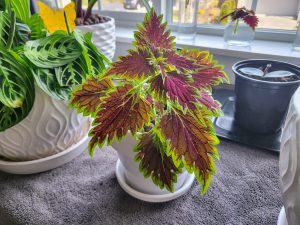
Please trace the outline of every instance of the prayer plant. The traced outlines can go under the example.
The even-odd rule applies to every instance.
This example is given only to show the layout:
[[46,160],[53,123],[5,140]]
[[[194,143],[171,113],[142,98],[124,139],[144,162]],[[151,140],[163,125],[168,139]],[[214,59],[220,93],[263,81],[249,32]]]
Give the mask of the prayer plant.
[[214,160],[219,158],[216,146],[219,142],[216,136],[211,118],[221,114],[220,104],[211,97],[212,87],[228,80],[221,65],[217,63],[209,52],[196,49],[188,50],[189,49],[176,50],[174,38],[166,28],[166,23],[162,23],[163,16],[158,16],[153,9],[148,11],[142,24],[138,26],[138,30],[134,34],[135,40],[133,44],[134,48],[128,51],[128,55],[122,57],[111,65],[107,72],[97,78],[88,79],[78,90],[74,91],[71,104],[85,115],[94,117],[94,122],[90,134],[89,153],[92,155],[96,146],[100,147],[104,144],[110,145],[114,141],[121,141],[128,133],[134,136],[139,140],[134,149],[136,155],[135,160],[139,162],[140,170],[146,178],[151,176],[153,182],[161,188],[165,188],[172,192],[178,175],[184,167],[189,173],[194,173],[202,187],[201,194],[205,193],[215,172]]
[[96,48],[92,43],[90,32],[84,35],[72,30],[75,28],[75,12],[74,3],[72,3],[65,9],[61,11],[53,11],[45,5],[40,8],[41,18],[38,14],[30,15],[29,0],[6,0],[1,2],[0,7],[0,131],[3,131],[17,124],[28,115],[33,106],[35,97],[35,89],[38,87],[51,97],[61,100],[69,100],[71,91],[74,86],[78,85],[89,76],[95,76],[104,71],[107,60]]

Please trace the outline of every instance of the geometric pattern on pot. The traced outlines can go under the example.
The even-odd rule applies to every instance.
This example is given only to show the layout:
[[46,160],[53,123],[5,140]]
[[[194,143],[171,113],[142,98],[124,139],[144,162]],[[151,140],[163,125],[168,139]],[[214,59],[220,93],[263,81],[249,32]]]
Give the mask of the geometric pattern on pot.
[[76,110],[67,108],[68,102],[57,100],[48,96],[40,89],[36,87],[36,98],[32,109],[27,117],[18,124],[0,133],[0,157],[13,161],[23,161],[34,160],[56,154],[66,149],[80,141],[86,134],[90,126],[90,118],[81,116],[83,114],[77,114]]
[[283,195],[283,201],[287,220],[289,225],[294,225],[299,224],[300,218],[300,99],[300,89],[299,87],[291,101],[285,125],[282,136],[281,143],[281,148],[279,165],[280,171],[280,183]]
[[108,59],[112,60],[113,57],[115,52],[116,44],[115,25],[115,21],[112,17],[107,17],[109,20],[106,22],[92,25],[88,25],[78,26],[76,28],[84,33],[91,32],[92,34],[92,40],[94,44],[102,54],[104,54]]

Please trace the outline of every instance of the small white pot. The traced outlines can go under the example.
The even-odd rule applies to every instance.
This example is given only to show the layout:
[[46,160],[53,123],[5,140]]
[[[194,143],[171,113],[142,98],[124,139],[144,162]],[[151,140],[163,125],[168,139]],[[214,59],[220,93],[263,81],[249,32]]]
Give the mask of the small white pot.
[[29,161],[43,158],[60,153],[65,150],[78,143],[82,138],[86,136],[90,126],[90,118],[81,116],[83,114],[77,114],[76,109],[68,109],[68,103],[54,99],[45,94],[41,89],[36,88],[36,95],[34,104],[32,109],[28,116],[18,124],[0,133],[0,157],[13,161]]
[[[298,88],[293,97],[291,101],[288,113],[282,135],[281,142],[281,146],[279,166],[280,172],[280,183],[283,195],[284,210],[283,208],[281,214],[278,221],[278,225],[288,224],[289,225],[299,225],[300,221],[300,88]],[[280,218],[284,218],[285,213],[286,215],[286,220]]]
[[[145,179],[143,175],[139,170],[139,163],[134,161],[134,157],[136,153],[133,152],[133,149],[137,142],[132,136],[128,135],[119,143],[115,142],[111,145],[117,152],[120,160],[124,168],[125,179],[127,183],[134,189],[142,193],[153,195],[160,195],[170,193],[165,189],[161,190],[160,188],[153,183],[151,178]],[[174,191],[175,191],[181,188],[186,180],[188,174],[186,171],[177,176],[177,182],[174,186]]]
[[87,25],[77,26],[76,29],[77,29],[84,33],[91,32],[92,34],[92,40],[94,44],[102,54],[104,54],[108,59],[112,60],[113,57],[115,53],[116,43],[115,24],[115,20],[110,17],[106,17],[110,20],[108,22],[91,25]]

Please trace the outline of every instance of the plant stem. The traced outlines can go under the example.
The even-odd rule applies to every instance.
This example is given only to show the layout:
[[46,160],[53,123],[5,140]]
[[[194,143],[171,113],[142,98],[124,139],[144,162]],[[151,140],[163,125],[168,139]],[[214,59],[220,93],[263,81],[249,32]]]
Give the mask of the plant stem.
[[236,23],[234,30],[234,36],[237,32],[239,22],[239,18],[238,20],[237,18]]
[[10,27],[8,40],[7,43],[7,49],[9,50],[12,46],[13,40],[15,35],[16,21],[16,16],[14,12],[11,12],[11,23]]
[[149,4],[148,0],[142,0],[143,4],[145,7],[148,13],[150,13],[151,9],[150,5]]
[[92,8],[93,8],[95,4],[98,0],[89,0],[87,9],[84,17],[84,21],[89,18],[92,13]]
[[71,33],[70,28],[67,16],[65,10],[64,12],[64,16],[65,22],[68,32],[69,36]]

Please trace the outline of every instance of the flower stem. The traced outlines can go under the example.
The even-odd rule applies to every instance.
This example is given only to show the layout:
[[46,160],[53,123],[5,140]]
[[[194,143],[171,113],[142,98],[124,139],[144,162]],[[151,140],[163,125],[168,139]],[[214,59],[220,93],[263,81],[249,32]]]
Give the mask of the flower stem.
[[236,23],[234,30],[234,36],[237,32],[237,31],[239,23],[239,18],[238,20],[237,18]]
[[65,22],[68,32],[69,36],[71,33],[70,28],[68,20],[66,13],[66,11],[64,11],[64,16]]

